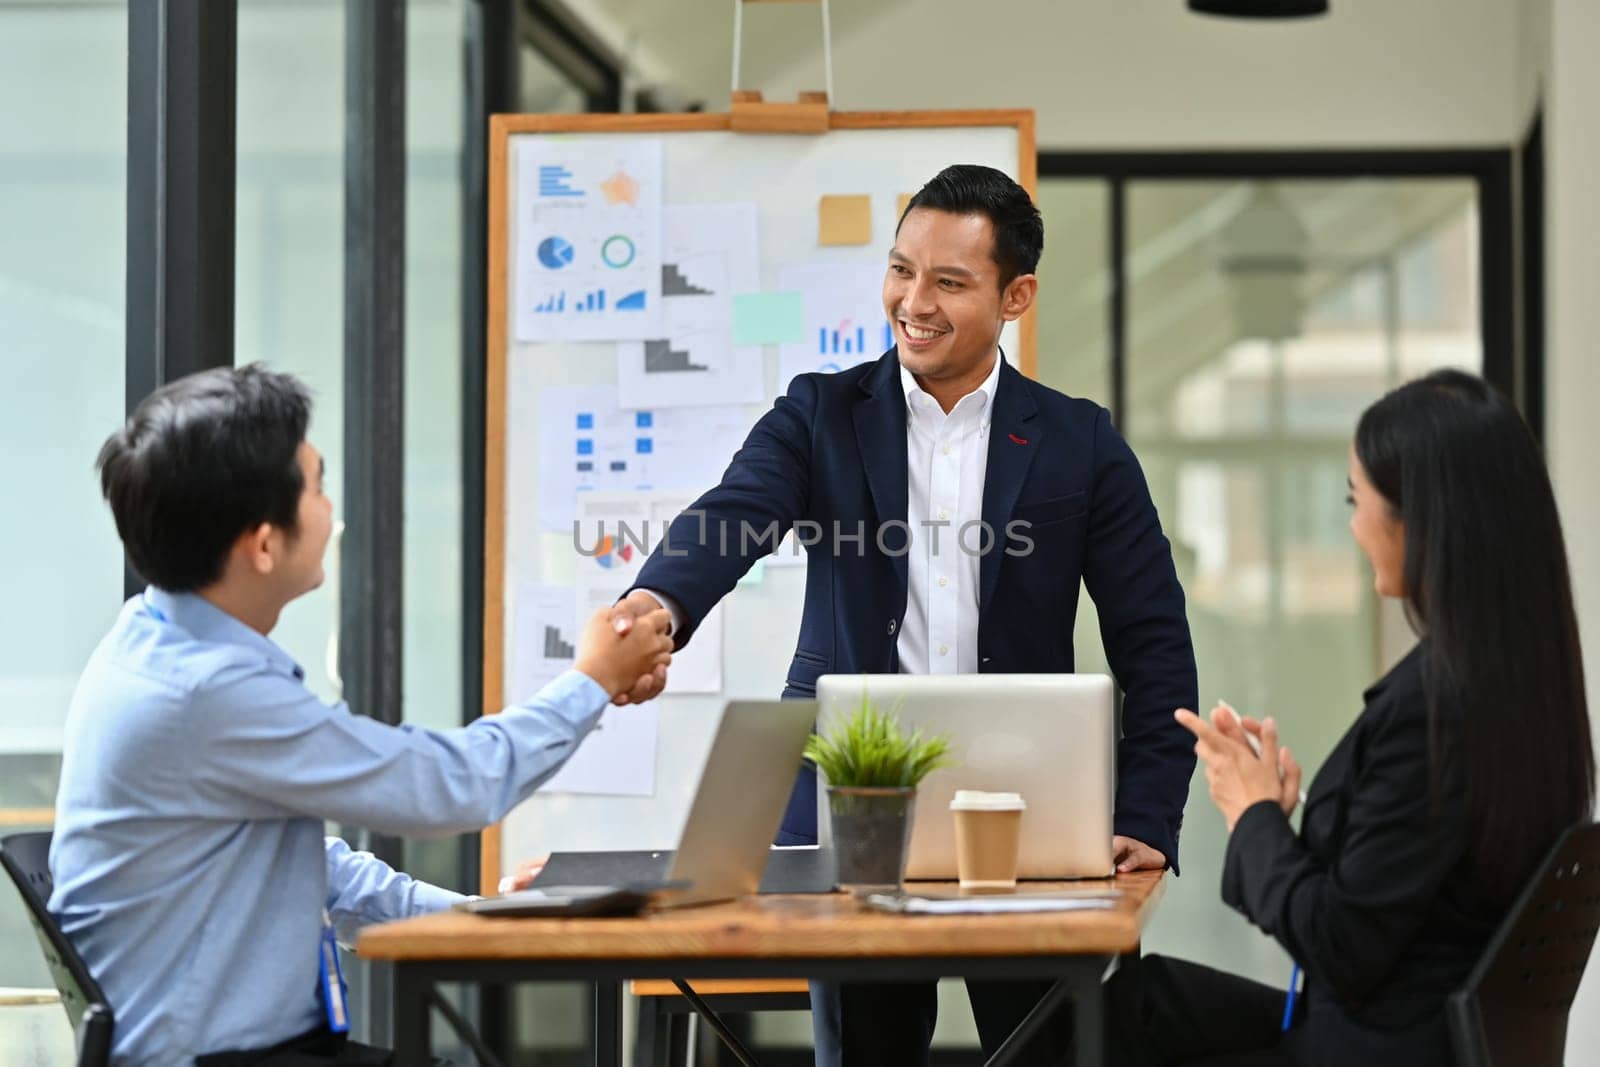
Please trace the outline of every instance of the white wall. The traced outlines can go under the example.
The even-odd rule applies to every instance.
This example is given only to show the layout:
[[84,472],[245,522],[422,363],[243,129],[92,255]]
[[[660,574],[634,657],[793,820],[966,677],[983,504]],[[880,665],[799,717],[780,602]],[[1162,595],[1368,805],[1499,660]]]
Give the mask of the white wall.
[[[1600,304],[1593,298],[1600,279],[1600,202],[1594,197],[1593,180],[1600,167],[1600,143],[1594,132],[1600,117],[1600,71],[1591,58],[1600,41],[1600,6],[1592,0],[1541,0],[1529,4],[1528,21],[1534,35],[1544,35],[1528,55],[1549,58],[1542,70],[1546,113],[1547,229],[1547,438],[1552,474],[1567,536],[1587,674],[1588,703],[1596,735],[1600,738],[1600,479],[1594,468],[1595,435],[1593,413],[1600,400],[1600,359],[1595,358],[1600,335]],[[1571,1014],[1567,1062],[1600,1063],[1600,965],[1593,957]]]
[[1511,0],[1517,10],[1517,68],[1514,78],[1515,91],[1514,136],[1520,137],[1536,112],[1544,95],[1544,85],[1552,62],[1552,0]]

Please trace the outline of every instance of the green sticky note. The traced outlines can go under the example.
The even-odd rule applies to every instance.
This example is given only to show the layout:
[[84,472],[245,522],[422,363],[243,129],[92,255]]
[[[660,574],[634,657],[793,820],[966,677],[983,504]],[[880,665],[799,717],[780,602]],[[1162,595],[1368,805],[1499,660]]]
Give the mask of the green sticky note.
[[741,586],[753,586],[760,585],[763,581],[766,562],[764,558],[756,561],[748,572],[736,583]]
[[734,345],[760,345],[799,342],[805,339],[803,294],[796,291],[737,294],[733,295]]

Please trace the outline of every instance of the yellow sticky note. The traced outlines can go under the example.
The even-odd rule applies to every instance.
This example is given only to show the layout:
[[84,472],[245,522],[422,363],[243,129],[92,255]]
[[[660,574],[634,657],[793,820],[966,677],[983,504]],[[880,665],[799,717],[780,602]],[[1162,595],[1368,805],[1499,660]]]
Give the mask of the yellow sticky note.
[[897,220],[904,217],[906,211],[913,194],[902,193],[897,197],[896,216]]
[[864,245],[871,243],[871,200],[869,195],[823,195],[819,203],[819,246],[841,246]]

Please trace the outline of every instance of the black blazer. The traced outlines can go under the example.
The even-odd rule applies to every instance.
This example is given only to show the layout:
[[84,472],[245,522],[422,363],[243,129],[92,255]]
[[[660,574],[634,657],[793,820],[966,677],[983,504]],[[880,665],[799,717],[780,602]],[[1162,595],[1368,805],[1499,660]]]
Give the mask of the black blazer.
[[1241,816],[1228,843],[1222,897],[1284,946],[1306,973],[1305,1032],[1296,1043],[1316,1049],[1319,1063],[1449,1063],[1448,1033],[1442,1016],[1444,997],[1460,985],[1504,913],[1506,902],[1491,901],[1477,886],[1468,862],[1469,826],[1458,730],[1447,709],[1441,709],[1439,765],[1430,772],[1428,715],[1421,670],[1426,646],[1419,645],[1364,695],[1366,707],[1312,780],[1298,836],[1274,801],[1255,804]]
[[[1171,718],[1174,708],[1195,706],[1197,681],[1182,590],[1139,464],[1102,407],[1044,387],[1003,362],[993,402],[982,512],[995,540],[980,560],[979,671],[985,673],[1072,672],[1073,628],[1081,583],[1095,600],[1109,663],[1125,693],[1118,767],[1115,830],[1162,850],[1175,868],[1182,812],[1194,763],[1192,738]],[[783,695],[808,698],[824,673],[896,673],[897,635],[906,613],[908,581],[903,529],[908,513],[906,411],[897,353],[893,348],[877,361],[837,373],[800,375],[753,428],[720,481],[672,524],[635,583],[673,597],[685,615],[680,644],[755,561],[777,544],[760,536],[771,525],[785,532],[803,519],[823,529],[823,542],[809,549],[803,617]],[[815,803],[802,782],[784,822],[784,843],[815,839]],[[1026,520],[1031,552],[1005,534],[1012,520]],[[831,543],[836,526],[849,539]]]

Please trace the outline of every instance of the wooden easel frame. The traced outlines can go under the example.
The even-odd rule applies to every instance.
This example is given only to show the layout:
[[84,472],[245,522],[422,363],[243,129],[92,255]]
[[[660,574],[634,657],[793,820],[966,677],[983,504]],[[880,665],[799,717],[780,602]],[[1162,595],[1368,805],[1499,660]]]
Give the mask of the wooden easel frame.
[[[571,115],[498,114],[490,117],[486,400],[483,714],[496,714],[504,707],[505,520],[509,258],[509,140],[512,135],[546,133],[615,133],[660,134],[731,131],[731,115],[686,113],[653,115],[595,114]],[[889,111],[831,112],[828,130],[976,127],[1015,127],[1018,137],[1018,180],[1037,202],[1037,154],[1034,111],[1025,109],[1002,110]],[[480,894],[495,894],[502,871],[501,831],[499,824],[486,828],[480,836]],[[1037,309],[1030,309],[1020,320],[1019,368],[1030,377],[1036,376]]]

